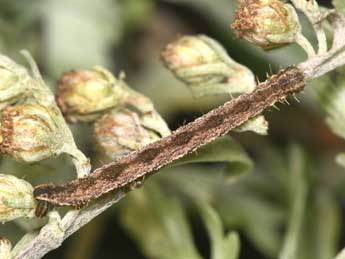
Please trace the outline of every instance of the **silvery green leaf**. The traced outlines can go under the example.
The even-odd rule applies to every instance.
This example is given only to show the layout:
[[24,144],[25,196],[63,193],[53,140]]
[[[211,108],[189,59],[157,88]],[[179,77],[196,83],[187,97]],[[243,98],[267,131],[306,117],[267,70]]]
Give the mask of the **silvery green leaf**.
[[326,76],[314,82],[314,87],[316,94],[316,96],[319,102],[325,110],[328,115],[326,119],[328,124],[335,134],[345,139],[345,109],[343,108],[345,103],[345,84],[340,80],[335,81],[337,82],[332,81],[329,76]]
[[265,200],[257,194],[259,192],[251,192],[242,188],[238,188],[234,185],[226,191],[223,191],[220,198],[216,202],[216,207],[226,227],[231,229],[235,228],[240,229],[249,241],[262,253],[268,257],[275,257],[278,251],[280,244],[280,235],[277,231],[277,228],[283,223],[284,215],[284,211],[279,207]]
[[304,219],[299,245],[297,258],[326,259],[333,258],[338,250],[339,239],[341,232],[341,210],[334,194],[329,189],[324,186],[320,186],[312,190],[314,191],[308,199],[308,204],[304,214],[305,221]]
[[[322,78],[314,81],[313,84],[314,93],[318,101],[327,114],[326,121],[332,131],[341,138],[345,139],[345,83],[341,75],[344,69],[339,69],[334,76],[335,80],[332,80],[330,76],[325,76]],[[342,165],[343,157],[341,154],[336,160]]]
[[122,205],[121,218],[124,226],[144,252],[149,258],[160,259],[201,259],[201,257],[195,248],[190,228],[183,208],[181,203],[177,198],[169,197],[161,191],[158,185],[150,182],[142,189],[132,193],[126,198],[126,202]]
[[227,136],[219,138],[204,146],[198,149],[197,152],[192,153],[178,160],[169,166],[169,167],[187,164],[198,163],[210,163],[219,162],[226,163],[226,178],[230,181],[236,180],[240,176],[245,173],[249,172],[253,166],[252,162],[241,146],[230,137]]
[[307,162],[306,157],[302,150],[297,146],[292,146],[290,154],[290,186],[291,206],[289,219],[287,231],[285,235],[283,244],[282,249],[279,256],[279,259],[293,259],[297,258],[298,253],[299,249],[299,245],[301,241],[302,227],[305,211],[307,196],[307,187],[306,176]]
[[[122,206],[121,217],[123,224],[142,249],[145,254],[150,258],[161,259],[202,259],[195,247],[189,224],[185,215],[185,211],[180,201],[176,198],[169,198],[155,183],[151,182],[142,189],[135,192],[131,193],[126,202]],[[239,237],[235,232],[231,232],[225,235],[223,233],[224,229],[221,221],[216,211],[210,207],[208,203],[198,200],[197,205],[200,213],[210,237],[212,249],[211,256],[212,259],[237,259],[239,255]]]
[[199,211],[203,220],[211,240],[211,259],[237,259],[239,255],[240,243],[238,234],[235,232],[231,232],[225,235],[224,234],[224,228],[220,218],[215,210],[208,204],[203,202],[199,202],[198,205]]
[[[316,259],[325,259],[332,258],[335,254],[337,252],[340,233],[341,233],[341,210],[337,202],[336,198],[329,190],[320,188],[316,194],[313,209],[313,219],[311,223],[312,225],[311,229],[314,229],[315,232],[311,234],[315,240],[313,248],[312,247],[313,252],[312,257]],[[308,239],[312,240],[312,236],[310,236]]]

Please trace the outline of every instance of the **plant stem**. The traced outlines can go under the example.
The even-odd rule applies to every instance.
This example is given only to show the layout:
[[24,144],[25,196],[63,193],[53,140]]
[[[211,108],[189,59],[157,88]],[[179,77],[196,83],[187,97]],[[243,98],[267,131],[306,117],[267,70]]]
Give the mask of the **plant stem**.
[[66,122],[60,110],[56,104],[54,95],[47,85],[44,82],[37,66],[29,52],[25,50],[21,51],[21,53],[27,60],[30,66],[33,73],[34,79],[37,80],[38,84],[35,84],[35,89],[32,89],[32,92],[36,101],[41,105],[48,108],[53,111],[54,117],[59,128],[59,134],[61,139],[64,143],[62,150],[62,152],[66,153],[70,155],[75,166],[78,177],[83,177],[89,174],[91,167],[89,161],[86,157],[77,147],[75,143],[73,135]]
[[318,54],[324,54],[328,51],[327,40],[326,35],[321,23],[322,22],[323,14],[320,9],[316,0],[291,0],[293,4],[296,8],[300,10],[304,13],[311,23],[316,34],[317,39],[318,43]]
[[309,41],[303,34],[299,33],[296,36],[295,40],[297,44],[301,46],[307,54],[309,58],[314,56],[316,55],[315,51],[313,47]]
[[335,259],[345,259],[345,248],[334,258]]

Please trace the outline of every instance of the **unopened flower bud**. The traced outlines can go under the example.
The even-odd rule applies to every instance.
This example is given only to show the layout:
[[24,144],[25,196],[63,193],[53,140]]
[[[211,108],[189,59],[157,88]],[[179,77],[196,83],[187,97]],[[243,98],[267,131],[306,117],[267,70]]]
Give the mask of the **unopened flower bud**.
[[219,61],[219,56],[215,50],[207,41],[203,40],[202,36],[185,36],[180,38],[176,41],[167,45],[166,49],[162,53],[163,59],[168,67],[173,70],[182,68],[191,67],[207,64]]
[[122,72],[117,80],[108,70],[98,67],[91,70],[76,71],[68,73],[63,76],[59,83],[58,98],[58,103],[66,118],[71,122],[83,121],[88,122],[94,121],[99,117],[113,109],[121,107],[125,107],[136,110],[139,115],[141,123],[147,128],[157,132],[162,136],[170,135],[170,131],[165,122],[155,110],[153,103],[149,98],[135,91],[128,86],[124,80],[125,75]]
[[108,71],[99,67],[96,67],[90,70],[81,70],[65,73],[59,81],[57,97],[58,104],[65,116],[70,122],[83,121],[89,121],[96,118],[106,110],[118,105],[119,99],[122,95],[122,91],[116,85],[117,81],[112,74]]
[[94,129],[94,137],[101,160],[113,160],[132,151],[139,149],[159,139],[160,138],[155,132],[148,129],[143,126],[137,113],[132,110],[124,108],[118,108],[102,116],[95,122]]
[[184,36],[169,44],[163,51],[161,56],[164,63],[174,74],[190,88],[195,97],[199,97],[209,95],[229,93],[229,94],[249,92],[253,90],[256,85],[254,76],[250,70],[243,66],[237,63],[228,56],[225,50],[219,43],[212,39],[202,35],[195,36]]
[[122,100],[122,107],[130,109],[135,110],[139,117],[141,123],[144,127],[157,133],[162,137],[168,136],[171,132],[168,126],[164,120],[160,115],[155,109],[154,105],[151,100],[147,97],[128,88],[127,89],[129,94]]
[[14,176],[5,174],[0,174],[0,222],[4,222],[13,220],[18,218],[25,217],[33,217],[34,215],[35,201],[33,195],[33,187],[29,183]]
[[54,119],[55,114],[45,107],[37,104],[29,103],[12,107],[8,107],[3,111],[0,122],[0,151],[11,156],[18,161],[30,163],[31,162],[37,162],[46,158],[56,155],[60,153],[63,142],[62,136],[59,136],[56,123]]
[[25,84],[29,83],[28,82],[24,80],[26,79],[21,78],[21,75],[11,69],[11,68],[3,66],[0,63],[0,110],[4,109],[5,107],[18,101],[18,100],[25,90]]
[[10,259],[12,258],[11,253],[12,246],[10,241],[7,239],[3,237],[0,237],[0,258],[3,259]]
[[301,32],[301,28],[297,14],[294,8],[289,4],[284,3],[280,0],[244,0],[237,11],[234,22],[230,27],[235,30],[238,37],[242,37],[252,43],[265,49],[269,49],[290,43],[295,42],[297,35]]

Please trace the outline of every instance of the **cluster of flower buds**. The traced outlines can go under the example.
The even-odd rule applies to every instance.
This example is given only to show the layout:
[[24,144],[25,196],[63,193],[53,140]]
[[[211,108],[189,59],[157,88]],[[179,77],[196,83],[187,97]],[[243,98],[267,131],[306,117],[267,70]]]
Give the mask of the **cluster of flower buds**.
[[176,76],[190,88],[195,97],[199,97],[218,94],[238,94],[252,91],[256,85],[254,76],[250,70],[244,66],[237,63],[228,56],[225,50],[219,43],[212,39],[203,35],[195,36],[184,36],[167,45],[161,54],[162,60],[168,69],[172,71]]
[[117,108],[99,118],[95,123],[94,128],[94,137],[99,157],[102,162],[112,161],[119,157],[132,151],[137,150],[161,138],[160,135],[156,132],[147,128],[142,125],[139,115],[136,111],[126,108]]
[[[15,160],[27,163],[37,162],[64,152],[71,155],[74,162],[77,166],[87,160],[84,155],[80,155],[77,159],[75,155],[81,153],[77,148],[74,142],[73,136],[55,102],[54,95],[45,84],[40,74],[36,64],[28,52],[24,51],[22,53],[27,60],[31,68],[31,74],[26,68],[19,65],[4,55],[0,55],[0,148],[0,152],[12,156]],[[85,166],[85,173],[88,169]]]
[[149,129],[157,132],[162,136],[166,136],[171,133],[165,122],[157,112],[151,100],[145,96],[131,89],[124,81],[124,75],[120,75],[118,80],[106,69],[100,67],[96,67],[90,70],[83,70],[75,71],[64,74],[59,82],[57,97],[58,103],[65,117],[71,122],[77,122],[79,121],[90,122],[94,121],[101,116],[121,107],[125,107],[136,111],[140,119],[142,125]]
[[64,74],[59,82],[57,97],[58,104],[67,120],[71,122],[79,122],[77,121],[91,122],[103,115],[121,107],[126,107],[136,111],[140,119],[142,125],[149,129],[157,132],[162,136],[170,135],[170,131],[165,122],[157,112],[151,100],[145,96],[128,87],[124,80],[124,76],[120,75],[120,79],[116,79],[110,72],[103,68],[96,67],[90,70],[85,70],[75,71]]
[[291,43],[296,41],[296,37],[301,33],[301,28],[298,17],[294,8],[289,4],[287,4],[280,0],[244,0],[240,2],[240,6],[236,13],[234,23],[230,26],[236,33],[238,37],[242,37],[252,43],[265,49],[271,49],[286,44]]
[[0,222],[4,222],[13,220],[18,218],[25,217],[33,217],[34,215],[35,201],[33,195],[33,187],[29,183],[14,176],[5,174],[0,174]]
[[60,153],[64,142],[62,138],[59,134],[58,127],[54,118],[56,116],[51,110],[36,103],[28,103],[19,105],[7,107],[1,114],[0,123],[0,152],[10,155],[18,161],[30,163],[33,162],[37,162]]
[[123,74],[120,74],[119,79],[115,78],[108,70],[100,67],[96,67],[90,70],[82,70],[65,73],[59,81],[57,96],[57,102],[66,119],[71,122],[94,122],[94,136],[100,160],[105,161],[113,160],[119,156],[140,148],[150,143],[170,134],[170,130],[165,122],[155,109],[151,100],[145,96],[133,90],[125,83]]

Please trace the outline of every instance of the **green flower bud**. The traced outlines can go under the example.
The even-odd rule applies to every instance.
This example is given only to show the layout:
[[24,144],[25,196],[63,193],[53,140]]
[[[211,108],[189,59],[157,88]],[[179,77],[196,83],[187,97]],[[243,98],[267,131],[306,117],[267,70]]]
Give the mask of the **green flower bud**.
[[220,60],[219,56],[212,46],[208,42],[203,40],[202,36],[185,36],[180,38],[176,41],[167,45],[166,49],[162,53],[162,57],[166,64],[170,69],[175,70],[181,68],[192,67],[205,64],[216,62]]
[[256,84],[254,76],[250,70],[232,60],[227,54],[225,50],[219,43],[212,39],[202,35],[196,36],[184,36],[169,44],[163,51],[161,56],[164,63],[174,74],[190,88],[195,97],[218,94],[222,94],[226,93],[231,94],[250,92],[255,88]]
[[10,259],[12,258],[11,253],[12,246],[10,241],[7,239],[3,237],[0,237],[0,258],[3,259]]
[[127,95],[123,98],[122,103],[122,107],[130,109],[135,110],[138,115],[140,119],[141,124],[146,128],[153,131],[158,133],[162,137],[168,136],[171,132],[169,128],[164,120],[156,110],[155,111],[154,105],[150,99],[143,95],[134,91],[127,87]]
[[89,122],[93,121],[113,108],[124,107],[136,110],[139,115],[141,123],[147,128],[157,132],[162,136],[170,135],[170,131],[165,122],[155,110],[154,106],[151,100],[145,96],[133,90],[125,83],[124,78],[125,76],[122,72],[117,80],[109,71],[99,67],[97,67],[92,70],[87,70],[71,72],[64,75],[60,81],[58,93],[58,103],[65,116],[70,122],[83,121]]
[[56,115],[46,108],[37,104],[29,103],[13,107],[8,107],[4,110],[0,121],[1,125],[0,132],[0,151],[11,156],[18,161],[30,163],[31,162],[37,162],[46,158],[60,154],[63,146],[63,137],[58,135],[58,128],[53,118]]
[[31,83],[27,81],[29,80],[25,80],[22,74],[18,73],[18,71],[15,71],[10,67],[5,66],[0,63],[0,110],[4,109],[5,107],[14,103],[17,102],[25,91],[27,84]]
[[[19,94],[15,86],[15,85],[19,83],[18,81],[19,79],[17,75],[13,72],[3,67],[0,67],[0,79],[1,77],[0,84],[0,94],[1,98],[0,107],[2,108],[14,102],[15,102],[18,97]],[[11,90],[16,90],[14,91]]]
[[34,215],[35,201],[33,195],[33,187],[29,183],[14,176],[4,174],[0,174],[0,222],[4,222],[13,220],[18,218],[25,217],[33,217]]
[[153,131],[143,126],[138,115],[135,111],[125,108],[118,108],[104,115],[97,120],[94,125],[94,138],[99,155],[103,161],[115,160],[117,158],[132,151],[139,149],[161,138]]
[[82,70],[65,73],[60,80],[58,86],[57,101],[60,108],[64,114],[66,119],[71,122],[82,121],[90,121],[96,118],[106,110],[118,105],[120,97],[122,97],[123,92],[116,85],[117,81],[112,74],[108,71],[99,67],[95,67],[90,70]]
[[234,22],[230,27],[235,30],[238,37],[242,37],[252,43],[265,49],[269,49],[290,43],[295,42],[297,35],[301,33],[301,28],[297,14],[294,8],[290,4],[286,4],[279,0],[246,0],[241,3],[241,7],[237,10]]

